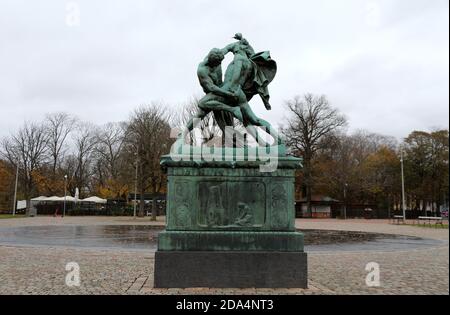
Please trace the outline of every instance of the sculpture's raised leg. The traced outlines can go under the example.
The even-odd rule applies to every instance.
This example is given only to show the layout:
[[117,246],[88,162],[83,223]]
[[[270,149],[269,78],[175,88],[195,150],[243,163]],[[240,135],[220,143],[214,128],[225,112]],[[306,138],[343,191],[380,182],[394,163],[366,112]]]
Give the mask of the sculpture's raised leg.
[[[256,116],[251,109],[247,102],[241,109],[242,113],[245,118],[244,125],[249,131],[254,128],[248,128],[254,126],[263,127],[265,132],[267,132],[274,140],[274,145],[279,145],[283,143],[277,131],[273,128],[271,124],[264,120]],[[256,139],[259,144],[261,142],[257,140],[262,138],[258,136],[256,130],[251,132],[256,133],[256,135],[250,134]]]
[[244,126],[248,132],[255,140],[259,145],[264,146],[268,146],[268,143],[258,135],[258,132],[256,126],[252,125],[251,125]]

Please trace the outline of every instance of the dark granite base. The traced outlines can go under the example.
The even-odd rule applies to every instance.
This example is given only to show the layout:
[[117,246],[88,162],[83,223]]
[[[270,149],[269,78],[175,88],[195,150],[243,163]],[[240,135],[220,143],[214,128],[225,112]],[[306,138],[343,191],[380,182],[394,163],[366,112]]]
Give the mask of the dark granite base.
[[154,288],[179,288],[200,287],[223,288],[307,288],[307,254],[303,252],[222,252],[156,251],[155,256]]

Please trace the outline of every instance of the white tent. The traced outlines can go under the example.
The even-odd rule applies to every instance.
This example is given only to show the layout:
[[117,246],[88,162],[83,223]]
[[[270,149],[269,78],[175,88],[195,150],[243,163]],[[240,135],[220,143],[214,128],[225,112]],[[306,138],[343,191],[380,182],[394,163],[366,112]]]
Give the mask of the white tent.
[[74,197],[70,196],[63,197],[53,196],[49,197],[43,196],[39,196],[41,197],[37,197],[30,200],[32,201],[39,202],[41,201],[46,202],[60,202],[66,200],[66,202],[75,202],[76,200]]
[[96,196],[91,196],[93,197],[86,198],[79,201],[84,202],[89,202],[102,204],[106,204],[108,200],[100,198]]
[[43,201],[49,197],[44,196],[41,196],[31,199],[31,201]]
[[65,199],[61,199],[61,197],[56,196],[52,196],[41,200],[39,201],[62,201]]
[[36,215],[37,211],[36,207],[40,202],[45,201],[49,198],[45,196],[40,196],[32,199],[31,200],[31,204],[30,215]]

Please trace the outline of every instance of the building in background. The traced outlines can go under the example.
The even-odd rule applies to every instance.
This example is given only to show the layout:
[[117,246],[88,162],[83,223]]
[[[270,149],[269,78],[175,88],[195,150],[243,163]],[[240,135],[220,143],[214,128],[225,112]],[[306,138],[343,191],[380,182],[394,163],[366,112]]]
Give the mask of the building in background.
[[[313,195],[311,202],[312,211],[311,218],[329,218],[333,217],[333,213],[343,205],[340,201],[327,196],[317,195]],[[306,197],[296,201],[296,217],[309,217],[307,208]]]

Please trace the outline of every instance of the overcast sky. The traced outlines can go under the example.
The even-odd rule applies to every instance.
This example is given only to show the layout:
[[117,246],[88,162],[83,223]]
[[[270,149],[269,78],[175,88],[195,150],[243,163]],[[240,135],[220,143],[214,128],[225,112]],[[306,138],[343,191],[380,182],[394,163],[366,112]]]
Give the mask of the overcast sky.
[[75,1],[53,0],[0,0],[0,137],[17,130],[24,120],[41,120],[47,112],[65,111],[97,124],[128,119],[130,111],[138,106],[153,101],[163,101],[176,108],[195,95],[203,95],[196,77],[197,65],[212,47],[224,47],[236,32],[242,32],[257,51],[269,50],[278,64],[278,73],[270,88],[273,111],[267,112],[258,97],[250,103],[257,114],[276,125],[282,124],[286,113],[282,103],[289,98],[309,92],[327,95],[332,104],[348,117],[351,130],[362,128],[375,132],[402,138],[415,129],[449,128],[449,0],[332,0],[286,1],[238,0],[234,1],[180,0],[153,1],[147,0],[83,0]]

